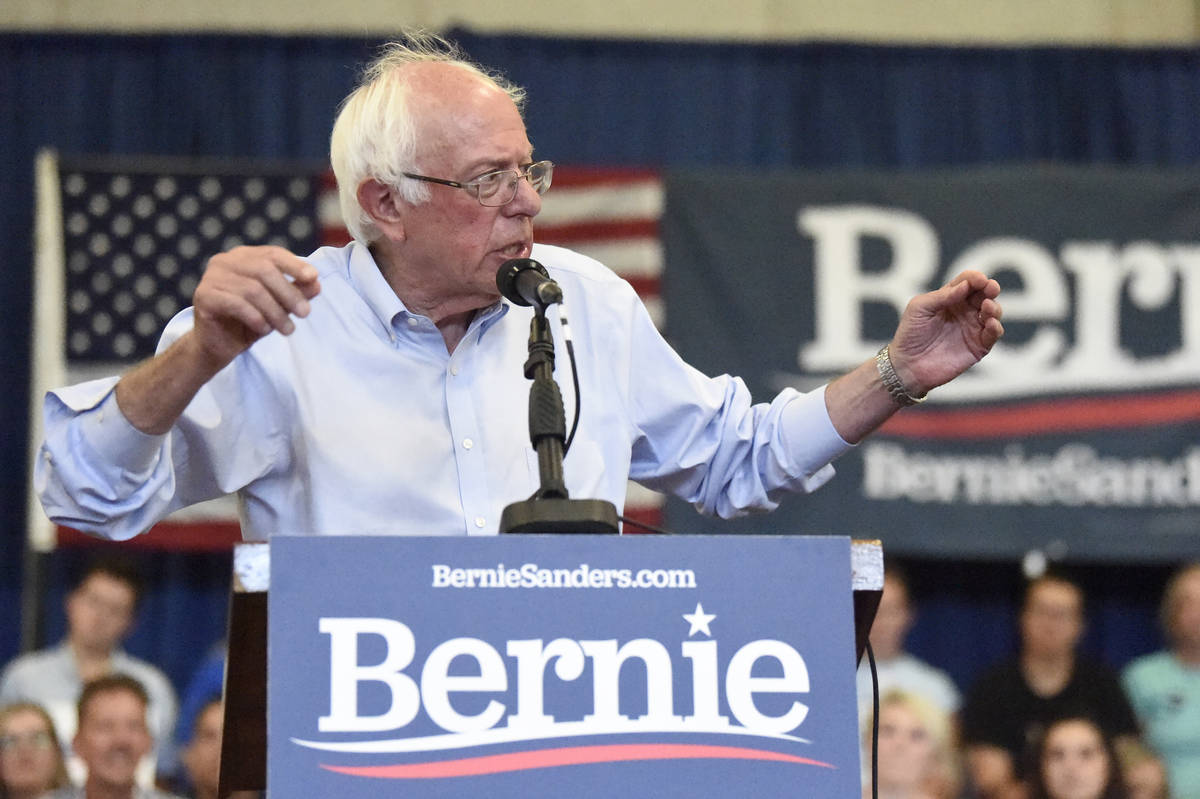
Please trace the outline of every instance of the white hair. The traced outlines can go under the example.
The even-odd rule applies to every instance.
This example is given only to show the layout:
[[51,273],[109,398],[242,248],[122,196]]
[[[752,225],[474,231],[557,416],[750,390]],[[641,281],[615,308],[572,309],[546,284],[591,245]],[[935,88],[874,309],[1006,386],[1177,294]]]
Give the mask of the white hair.
[[340,209],[347,228],[354,239],[370,245],[381,233],[357,200],[358,189],[364,181],[372,179],[397,188],[404,200],[415,205],[429,200],[429,189],[423,182],[403,180],[403,172],[416,172],[417,127],[409,107],[410,75],[406,65],[427,62],[438,62],[452,64],[507,94],[520,111],[524,105],[525,91],[501,76],[468,60],[458,46],[437,35],[418,31],[405,33],[402,40],[386,44],[378,57],[365,67],[357,88],[343,101],[332,131],[330,146],[331,161],[338,185]]

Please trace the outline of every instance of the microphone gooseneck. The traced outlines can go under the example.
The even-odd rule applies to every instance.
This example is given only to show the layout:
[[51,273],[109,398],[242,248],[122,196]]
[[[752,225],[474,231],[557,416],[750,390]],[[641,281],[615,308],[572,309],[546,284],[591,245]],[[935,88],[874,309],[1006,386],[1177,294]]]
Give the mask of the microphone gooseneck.
[[[546,314],[549,304],[559,304],[561,326],[565,335],[567,329],[561,289],[542,265],[531,258],[507,260],[498,270],[496,284],[502,295],[516,306],[535,306],[530,325],[527,360],[524,365],[524,375],[533,382],[530,389],[528,422],[531,443],[537,454],[540,487],[529,499],[512,503],[504,508],[500,522],[500,533],[585,533],[618,534],[619,525],[615,506],[604,499],[571,499],[564,480],[563,459],[567,447],[574,436],[575,424],[568,437],[561,394],[553,376],[555,355],[553,338]],[[579,407],[579,390],[572,343],[566,335],[575,386],[577,412]]]

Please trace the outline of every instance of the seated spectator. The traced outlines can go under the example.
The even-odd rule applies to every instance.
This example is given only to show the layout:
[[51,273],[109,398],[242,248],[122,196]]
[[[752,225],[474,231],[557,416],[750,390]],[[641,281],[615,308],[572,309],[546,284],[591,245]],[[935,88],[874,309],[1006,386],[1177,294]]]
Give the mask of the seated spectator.
[[1128,795],[1123,783],[1112,741],[1093,720],[1082,718],[1068,718],[1055,721],[1047,727],[1036,751],[1033,784],[1029,799],[1127,799]]
[[0,708],[0,799],[36,799],[48,791],[69,785],[63,755],[52,720],[42,707],[31,703],[17,703]]
[[223,639],[213,644],[193,672],[181,694],[178,716],[174,733],[174,745],[176,750],[181,752],[191,740],[195,732],[198,715],[215,699],[222,697],[224,686],[224,675],[227,653],[227,642]]
[[181,751],[181,759],[193,791],[193,799],[217,799],[218,792],[223,716],[223,702],[218,696],[204,706],[196,716],[190,739]]
[[[218,799],[224,704],[219,695],[212,698],[196,714],[192,734],[181,749],[181,758],[192,790],[191,799]],[[257,799],[261,795],[255,791],[235,791],[229,794],[229,799]]]
[[[950,716],[920,696],[892,690],[881,698],[879,714],[878,761],[878,796],[882,799],[957,799],[961,782]],[[864,730],[864,742],[869,753],[871,725],[869,717]],[[867,785],[863,795],[872,795]]]
[[[869,639],[876,662],[880,697],[896,689],[919,696],[948,714],[956,713],[960,704],[960,695],[957,687],[947,674],[912,655],[904,650],[905,639],[915,620],[916,614],[911,600],[906,576],[898,566],[889,565],[885,571],[882,597],[870,630]],[[872,711],[873,697],[870,670],[865,659],[857,671],[857,688],[860,720],[868,717]]]
[[1125,741],[1117,749],[1121,770],[1128,792],[1129,799],[1170,799],[1171,795],[1166,767],[1162,759],[1152,750],[1140,741]]
[[1084,596],[1077,584],[1060,575],[1049,574],[1029,582],[1019,619],[1020,653],[986,671],[970,690],[961,717],[969,777],[978,795],[985,798],[1019,796],[1024,792],[1026,754],[1048,725],[1064,717],[1094,717],[1108,737],[1137,737],[1137,722],[1115,672],[1102,665],[1078,656],[1076,649],[1084,629]]
[[[124,652],[119,646],[132,628],[142,589],[140,576],[127,562],[115,559],[98,559],[90,564],[65,601],[67,637],[55,647],[24,654],[11,661],[0,676],[0,702],[29,701],[43,706],[54,720],[64,749],[68,749],[76,724],[75,707],[83,685],[99,677],[111,674],[126,674],[139,681],[150,696],[149,720],[151,733],[167,743],[165,750],[158,753],[158,759],[165,763],[170,762],[170,740],[177,710],[175,693],[167,677],[157,668]],[[153,780],[154,760],[149,758],[143,769],[147,783]],[[81,765],[67,762],[77,780],[82,778]]]
[[1139,658],[1127,666],[1123,674],[1124,684],[1142,726],[1147,743],[1164,759],[1173,793],[1179,797],[1200,797],[1200,563],[1193,563],[1177,572],[1168,582],[1161,605],[1160,617],[1170,649]]
[[135,779],[138,764],[153,748],[154,742],[147,725],[148,696],[144,688],[133,677],[118,674],[102,677],[88,683],[83,689],[77,705],[77,728],[73,748],[86,766],[87,776],[83,786],[60,789],[48,795],[46,799],[180,799],[155,789],[138,787]]

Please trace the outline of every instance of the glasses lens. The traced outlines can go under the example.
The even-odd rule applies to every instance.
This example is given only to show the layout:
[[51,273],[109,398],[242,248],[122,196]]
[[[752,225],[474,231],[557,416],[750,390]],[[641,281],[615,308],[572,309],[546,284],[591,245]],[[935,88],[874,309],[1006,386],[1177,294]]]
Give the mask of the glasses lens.
[[490,207],[502,206],[514,200],[519,181],[523,178],[528,179],[534,190],[541,196],[550,187],[554,164],[548,161],[542,161],[531,165],[523,171],[507,170],[490,173],[477,179],[473,183],[477,188],[477,198],[482,205]]
[[[503,205],[512,197],[511,189],[505,187],[515,186],[515,173],[511,170],[490,173],[482,176],[473,182],[477,189],[477,198],[484,205],[488,206]],[[508,193],[508,200],[503,196]]]
[[551,161],[542,161],[534,164],[529,167],[527,174],[531,184],[535,191],[540,195],[545,193],[551,187],[554,165]]

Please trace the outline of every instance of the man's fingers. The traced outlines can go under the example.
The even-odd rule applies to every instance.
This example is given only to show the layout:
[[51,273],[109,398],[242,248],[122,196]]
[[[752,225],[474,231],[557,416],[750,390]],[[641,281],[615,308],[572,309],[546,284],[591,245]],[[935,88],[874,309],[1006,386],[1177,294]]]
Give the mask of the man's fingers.
[[198,312],[212,319],[237,322],[260,336],[267,335],[273,329],[271,323],[254,304],[241,295],[220,290],[212,290],[205,295],[202,303],[197,299],[196,307]]
[[981,335],[982,342],[989,351],[1004,334],[1004,328],[998,317],[991,317],[984,322],[982,336]]
[[[286,335],[294,331],[294,324],[290,317],[290,313],[299,313],[283,303],[270,284],[273,279],[266,275],[262,281],[247,280],[244,291],[239,296],[251,305],[269,322],[269,328],[264,332],[269,333],[271,329],[280,331]],[[299,293],[295,292],[303,304],[303,315],[308,313],[308,304]],[[286,284],[282,277],[275,273],[275,278]]]
[[260,336],[276,330],[288,335],[296,328],[290,316],[307,316],[311,309],[309,300],[320,292],[317,269],[306,261],[281,248],[265,246],[261,247],[240,247],[213,257],[209,263],[195,297],[195,305],[214,315],[226,315],[240,322]]
[[987,317],[999,320],[1003,317],[1003,307],[995,300],[990,298],[982,299],[979,309],[981,318]]
[[[289,334],[295,328],[289,317],[289,309],[282,305],[266,282],[271,279],[267,276],[260,280],[256,277],[236,274],[206,276],[197,289],[194,299],[196,308],[214,318],[226,317],[242,323],[260,336],[268,334],[274,329]],[[276,272],[274,278],[286,285],[286,280]],[[297,296],[307,305],[307,301],[296,292]]]
[[[281,271],[266,269],[259,274],[255,276],[259,284],[267,290],[274,301],[289,313],[302,317],[307,316],[310,310],[308,299],[296,283],[287,279]],[[310,282],[302,285],[311,285]]]
[[243,246],[215,256],[210,263],[221,261],[239,269],[250,269],[261,268],[266,265],[271,265],[278,271],[297,281],[310,282],[317,279],[318,273],[314,266],[302,258],[281,247],[273,246]]

